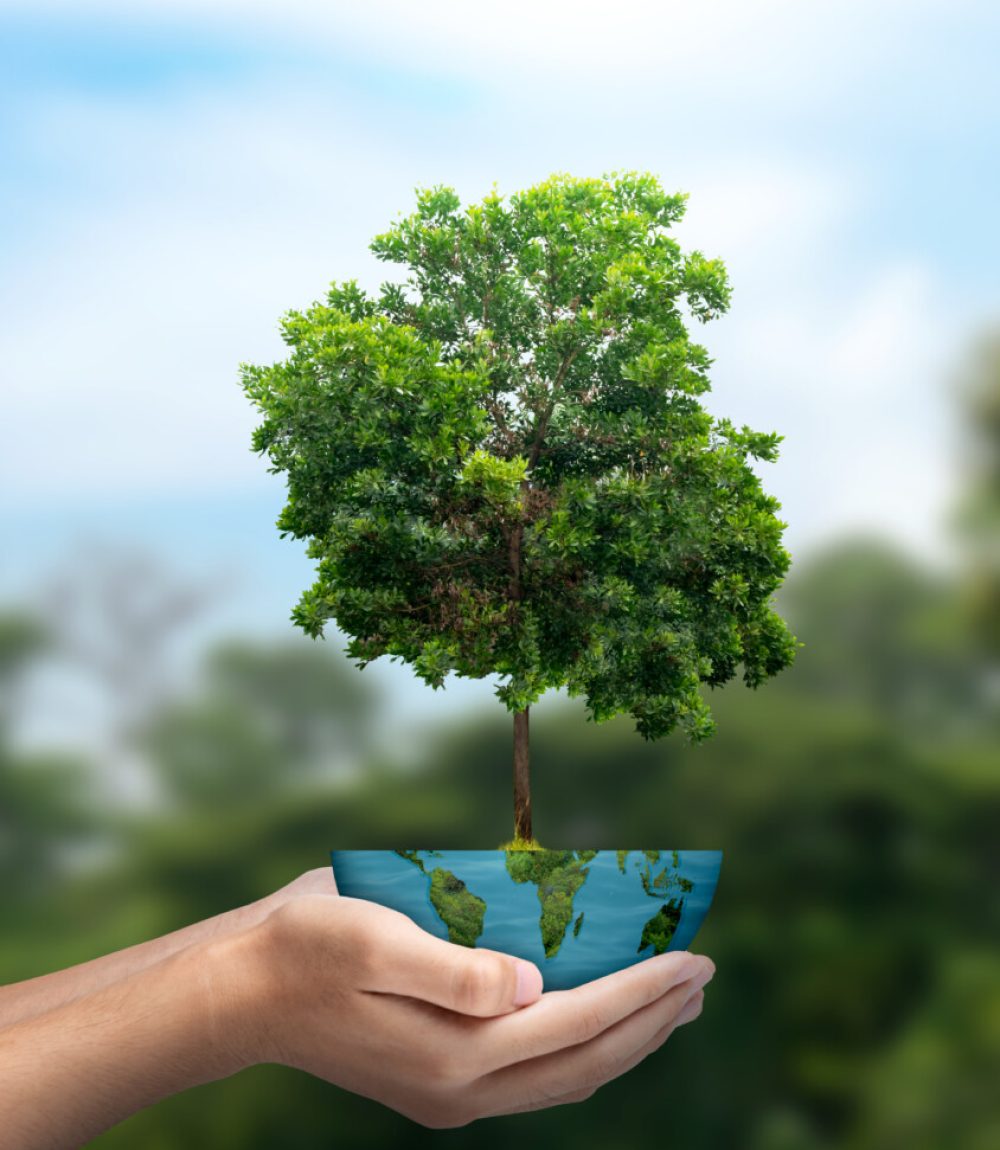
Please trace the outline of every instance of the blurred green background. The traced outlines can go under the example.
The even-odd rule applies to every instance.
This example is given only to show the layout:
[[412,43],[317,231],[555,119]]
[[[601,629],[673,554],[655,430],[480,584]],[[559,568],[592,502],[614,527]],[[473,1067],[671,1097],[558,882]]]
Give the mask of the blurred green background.
[[[514,1136],[592,1147],[632,1147],[656,1135],[684,1148],[990,1150],[1000,1144],[1000,834],[1000,342],[981,346],[967,384],[953,392],[966,426],[966,487],[952,517],[955,562],[942,574],[875,536],[836,540],[795,566],[780,601],[804,647],[794,668],[755,693],[735,684],[714,695],[720,731],[708,744],[643,743],[626,719],[590,725],[579,702],[552,695],[533,709],[534,801],[538,833],[547,846],[724,848],[726,856],[716,901],[694,949],[712,956],[718,967],[701,1020],[585,1104],[484,1122],[446,1133],[427,1132],[377,1105],[283,1068],[268,1065],[162,1103],[96,1140],[101,1148],[310,1147],[349,1137],[351,1146],[411,1145],[504,1146]],[[168,629],[190,615],[198,596],[170,585],[162,563],[155,597],[135,562],[109,552],[99,561],[61,573],[57,606],[41,619],[10,606],[0,626],[0,661],[5,703],[0,750],[0,885],[4,904],[0,978],[16,980],[92,957],[251,900],[323,861],[328,847],[488,846],[510,834],[511,724],[499,702],[424,727],[417,754],[396,759],[375,737],[393,705],[328,642],[226,640],[203,650],[198,678],[171,692],[156,690],[156,659]],[[71,668],[108,692],[107,756],[126,759],[143,784],[128,804],[99,802],[107,764],[93,755],[18,749],[17,732],[45,666]],[[140,582],[148,594],[143,614],[132,603],[127,588]],[[89,644],[82,639],[95,612],[104,622]]]
[[260,896],[327,860],[329,848],[493,846],[511,836],[511,723],[486,680],[429,691],[401,664],[349,665],[338,634],[316,644],[295,633],[288,614],[312,575],[302,547],[274,530],[284,487],[248,449],[255,416],[238,387],[238,364],[284,357],[277,320],[352,275],[370,292],[395,275],[365,249],[422,186],[447,183],[467,202],[528,187],[556,171],[648,170],[691,199],[676,239],[726,263],[735,289],[730,313],[696,332],[713,357],[710,412],[787,438],[761,479],[782,504],[793,565],[780,605],[803,644],[795,667],[753,693],[737,683],[713,696],[719,734],[703,746],[642,742],[627,718],[588,724],[582,701],[550,694],[531,709],[534,817],[539,838],[552,847],[724,849],[718,896],[695,946],[718,963],[702,1017],[635,1070],[582,1104],[435,1133],[294,1071],[266,1066],[160,1104],[96,1140],[102,1150],[414,1145],[567,1144],[611,1150],[662,1141],[689,1150],[997,1150],[1000,1133],[1000,341],[986,335],[1000,315],[1000,231],[997,226],[1000,7],[988,0],[673,3],[509,0],[501,7],[437,0],[259,0],[4,0],[0,19],[0,982],[25,978],[141,941]]

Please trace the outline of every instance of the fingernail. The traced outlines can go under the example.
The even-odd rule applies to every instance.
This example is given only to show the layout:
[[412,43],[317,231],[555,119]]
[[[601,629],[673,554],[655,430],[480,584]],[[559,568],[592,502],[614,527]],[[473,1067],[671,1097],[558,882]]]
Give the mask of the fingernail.
[[528,962],[518,961],[514,1006],[523,1006],[537,999],[542,992],[543,980],[540,970],[534,965]]

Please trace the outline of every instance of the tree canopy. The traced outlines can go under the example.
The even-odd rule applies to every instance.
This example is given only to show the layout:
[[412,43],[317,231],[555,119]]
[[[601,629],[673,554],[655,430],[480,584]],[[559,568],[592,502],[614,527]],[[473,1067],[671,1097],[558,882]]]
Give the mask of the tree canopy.
[[770,602],[789,566],[776,499],[765,493],[750,460],[775,460],[780,438],[710,416],[699,400],[709,389],[707,350],[689,337],[686,321],[708,321],[728,309],[731,289],[722,262],[681,248],[669,232],[685,211],[686,194],[667,194],[652,174],[613,172],[599,179],[558,174],[505,200],[496,191],[465,209],[451,187],[418,188],[416,208],[369,244],[377,258],[406,268],[405,282],[386,282],[372,295],[352,280],[332,283],[324,302],[283,315],[280,331],[292,353],[272,366],[240,365],[242,387],[264,416],[252,444],[287,478],[288,498],[277,524],[283,534],[306,540],[318,575],[292,612],[293,621],[316,638],[332,618],[350,638],[346,653],[362,666],[384,654],[410,662],[420,679],[437,688],[451,671],[470,677],[500,674],[497,695],[511,711],[521,711],[552,687],[583,695],[595,721],[630,712],[643,738],[658,738],[679,726],[695,739],[711,733],[712,719],[699,685],[722,685],[738,672],[752,688],[790,663],[796,643]]

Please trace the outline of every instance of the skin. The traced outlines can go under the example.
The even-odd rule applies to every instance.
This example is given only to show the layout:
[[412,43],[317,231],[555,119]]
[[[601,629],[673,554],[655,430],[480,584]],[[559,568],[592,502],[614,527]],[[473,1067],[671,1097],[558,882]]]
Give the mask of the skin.
[[676,1027],[696,1018],[702,1010],[703,987],[715,971],[709,959],[684,952],[665,953],[572,990],[541,993],[541,973],[531,964],[484,948],[468,949],[436,938],[396,911],[339,895],[330,868],[311,871],[264,899],[157,939],[81,965],[0,989],[0,1127],[10,1150],[53,1150],[79,1146],[138,1110],[189,1087],[222,1079],[258,1063],[285,1063],[377,1101],[430,1128],[458,1127],[483,1117],[538,1109],[585,1099],[661,1046]]

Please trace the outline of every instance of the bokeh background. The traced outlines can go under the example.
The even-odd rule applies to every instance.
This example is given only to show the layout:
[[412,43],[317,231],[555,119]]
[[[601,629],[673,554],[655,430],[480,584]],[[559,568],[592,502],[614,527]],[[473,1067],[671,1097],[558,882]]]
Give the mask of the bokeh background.
[[696,332],[715,358],[710,410],[787,437],[765,484],[782,502],[793,566],[779,603],[804,645],[794,668],[754,693],[737,683],[713,696],[720,732],[709,744],[643,743],[626,717],[595,726],[580,701],[553,692],[532,709],[535,829],[547,846],[725,848],[718,899],[695,946],[718,963],[702,1019],[587,1103],[435,1133],[300,1073],[269,1065],[154,1106],[94,1142],[99,1147],[505,1146],[512,1138],[615,1150],[661,1140],[691,1150],[993,1150],[1000,1142],[1000,239],[995,212],[1000,163],[1000,13],[985,0],[665,3],[387,3],[7,0],[0,15],[0,929],[0,982],[79,962],[248,901],[325,862],[330,847],[491,846],[509,837],[511,728],[491,681],[456,680],[432,692],[398,662],[354,668],[336,631],[315,643],[294,632],[288,612],[312,576],[302,545],[277,537],[283,485],[248,448],[254,417],[237,384],[237,363],[281,359],[278,316],[321,297],[329,281],[355,277],[370,288],[394,273],[367,253],[367,240],[413,203],[414,187],[447,183],[467,201],[528,186],[555,171],[649,170],[691,198],[678,238],[726,261],[735,288],[731,314]]

